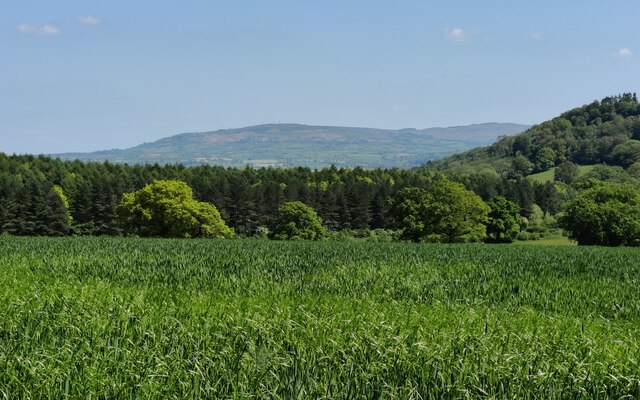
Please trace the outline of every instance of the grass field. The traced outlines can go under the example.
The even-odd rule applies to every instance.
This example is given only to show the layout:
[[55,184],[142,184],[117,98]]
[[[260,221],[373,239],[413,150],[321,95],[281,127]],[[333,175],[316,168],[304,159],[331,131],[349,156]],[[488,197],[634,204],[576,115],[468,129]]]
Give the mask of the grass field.
[[[546,171],[534,174],[528,175],[527,178],[531,179],[536,182],[543,183],[549,181],[554,182],[554,176],[556,168],[555,167]],[[587,173],[593,169],[596,165],[578,165],[580,175]]]
[[565,236],[555,236],[553,237],[546,237],[541,239],[524,241],[515,241],[513,245],[545,246],[576,246],[577,242],[572,240]]
[[113,238],[0,238],[0,398],[365,398],[430,399],[453,398],[640,398],[640,253],[635,249],[587,248],[572,246],[433,245],[319,242],[305,243],[240,240],[152,240]]

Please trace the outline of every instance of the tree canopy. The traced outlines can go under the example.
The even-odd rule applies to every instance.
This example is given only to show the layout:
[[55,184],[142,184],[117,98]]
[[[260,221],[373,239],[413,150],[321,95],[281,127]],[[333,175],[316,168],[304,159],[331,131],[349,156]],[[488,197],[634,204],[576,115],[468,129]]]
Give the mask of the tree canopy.
[[464,153],[433,162],[430,167],[441,171],[452,170],[472,171],[479,168],[492,168],[500,174],[513,178],[544,171],[569,161],[579,165],[612,164],[628,168],[640,159],[640,103],[634,93],[625,93],[620,95],[608,97],[568,111],[548,121],[543,122],[518,135],[504,137],[489,147],[473,149]]
[[566,203],[565,213],[560,222],[571,238],[575,239],[580,245],[596,245],[617,246],[621,245],[634,246],[640,245],[640,198],[640,193],[632,186],[621,184],[592,181],[585,184],[586,188],[579,192],[574,199]]
[[124,194],[117,210],[120,224],[125,232],[141,236],[162,237],[227,237],[233,235],[233,231],[226,226],[216,208],[211,204],[194,200],[192,189],[184,182],[173,180],[160,180],[149,184],[137,191]]
[[488,202],[490,210],[488,215],[487,230],[488,241],[500,243],[506,243],[513,242],[516,238],[520,231],[520,211],[518,205],[501,196],[497,196]]
[[273,231],[273,238],[277,240],[320,240],[326,236],[326,228],[324,227],[321,219],[313,209],[300,201],[294,201],[282,204],[279,209],[277,223]]
[[486,225],[489,208],[478,195],[466,189],[462,184],[450,181],[442,177],[434,181],[429,190],[417,188],[408,188],[401,190],[392,202],[390,210],[396,221],[396,226],[401,229],[403,238],[415,241],[450,242],[479,241],[486,237]]

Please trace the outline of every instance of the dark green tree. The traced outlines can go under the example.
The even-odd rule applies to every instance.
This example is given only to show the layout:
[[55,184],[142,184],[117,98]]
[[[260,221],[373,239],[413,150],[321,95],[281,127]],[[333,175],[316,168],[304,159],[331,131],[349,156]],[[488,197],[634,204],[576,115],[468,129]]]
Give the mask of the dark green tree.
[[499,196],[490,200],[487,204],[491,210],[488,215],[487,228],[487,241],[497,243],[509,243],[514,241],[520,231],[520,210],[517,204],[501,196]]
[[640,206],[640,193],[633,187],[625,184],[607,183],[592,180],[583,182],[586,188],[578,193],[575,198],[567,203],[564,214],[560,220],[561,226],[568,232],[569,236],[577,241],[579,245],[630,246],[640,246],[640,214],[638,210]]
[[427,226],[428,222],[428,214],[429,210],[427,202],[429,194],[426,189],[415,187],[409,187],[398,192],[391,202],[389,212],[393,219],[395,228],[401,230],[401,239],[418,242],[428,235],[429,231]]
[[623,168],[627,168],[632,165],[636,162],[640,161],[640,140],[628,140],[616,146],[612,151],[610,157],[612,163],[622,166]]
[[555,151],[549,147],[543,147],[536,153],[536,169],[539,171],[545,171],[555,166],[555,161],[557,156]]
[[571,161],[567,161],[559,165],[554,172],[554,180],[568,184],[572,184],[579,175],[580,171],[578,166]]
[[518,155],[513,158],[511,165],[511,169],[515,177],[521,177],[529,175],[532,171],[534,167],[533,163],[526,158],[522,155]]

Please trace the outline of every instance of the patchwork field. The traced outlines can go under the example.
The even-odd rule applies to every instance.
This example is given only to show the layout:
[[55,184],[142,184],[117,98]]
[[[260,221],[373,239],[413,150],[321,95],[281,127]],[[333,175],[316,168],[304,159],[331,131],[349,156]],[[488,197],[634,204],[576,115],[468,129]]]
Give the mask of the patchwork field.
[[640,398],[640,252],[635,249],[613,249],[564,246],[435,245],[321,242],[278,242],[242,240],[152,240],[116,238],[0,238],[0,398],[423,398]]

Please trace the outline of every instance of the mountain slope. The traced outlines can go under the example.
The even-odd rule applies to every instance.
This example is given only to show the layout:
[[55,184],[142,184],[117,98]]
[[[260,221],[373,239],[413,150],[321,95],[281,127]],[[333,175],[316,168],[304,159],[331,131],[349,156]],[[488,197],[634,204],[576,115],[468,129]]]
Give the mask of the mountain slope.
[[492,145],[484,148],[477,148],[430,163],[425,168],[460,173],[472,173],[484,170],[494,170],[500,174],[517,177],[545,171],[567,162],[582,165],[608,165],[588,172],[592,175],[612,174],[620,172],[633,174],[640,173],[640,104],[635,94],[626,93],[622,95],[608,97],[568,111],[550,120],[534,126],[522,133],[514,136],[502,138]]
[[107,161],[132,164],[149,163],[181,163],[185,165],[211,164],[231,167],[252,166],[306,166],[318,168],[334,165],[340,166],[385,167],[412,167],[478,146],[490,144],[501,136],[511,135],[524,131],[528,126],[515,124],[488,123],[465,126],[444,128],[388,130],[382,129],[302,125],[294,124],[274,124],[206,132],[181,134],[122,150],[110,150],[87,153],[68,153],[53,155],[65,159],[79,159],[85,161]]

